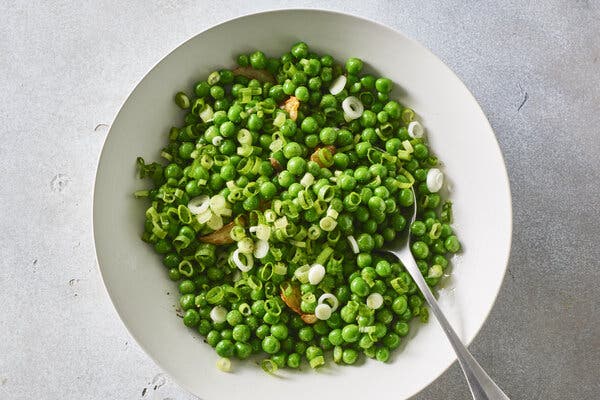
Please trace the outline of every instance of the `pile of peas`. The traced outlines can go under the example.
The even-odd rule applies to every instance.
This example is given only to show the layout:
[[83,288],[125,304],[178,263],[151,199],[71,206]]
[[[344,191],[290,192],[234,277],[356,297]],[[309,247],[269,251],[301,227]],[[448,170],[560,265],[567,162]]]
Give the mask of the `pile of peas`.
[[[279,58],[268,58],[260,51],[238,56],[236,70],[221,69],[196,84],[190,93],[177,92],[175,103],[186,111],[183,126],[171,128],[168,145],[160,153],[168,162],[147,164],[139,157],[140,176],[152,179],[153,189],[137,191],[136,196],[150,199],[142,238],[161,254],[170,279],[178,283],[184,325],[199,332],[220,357],[246,359],[254,354],[264,354],[269,372],[281,367],[299,368],[305,359],[314,368],[324,364],[324,354],[332,354],[335,363],[354,364],[362,354],[385,363],[410,330],[409,322],[416,317],[426,323],[429,314],[421,294],[401,264],[375,252],[405,228],[413,231],[412,251],[428,284],[435,288],[447,268],[449,256],[460,250],[460,244],[451,227],[451,204],[427,189],[427,173],[439,164],[424,139],[410,136],[407,126],[414,118],[414,111],[389,98],[393,85],[389,79],[363,73],[363,61],[350,57],[342,67],[329,55],[318,56],[300,41]],[[281,291],[287,284],[299,288],[301,313],[314,314],[318,298],[325,293],[334,294],[340,306],[328,317],[310,325],[281,299]],[[191,199],[201,197],[226,199],[214,224],[203,222],[187,208]],[[258,241],[250,226],[269,227],[269,252],[261,258],[252,257],[252,246]],[[233,220],[232,239],[223,244],[207,243],[199,239]],[[358,119],[346,119],[341,104],[349,96],[357,97],[365,108]],[[316,263],[324,265],[326,274],[314,285],[299,270]],[[242,273],[232,261],[232,253],[246,247],[246,266],[252,258],[252,268]],[[300,102],[296,119],[279,107],[293,95]],[[416,200],[419,217],[409,228],[404,215]],[[328,89],[341,74],[347,78],[344,89],[334,95]],[[369,308],[366,298],[376,292],[384,298],[380,308]],[[357,249],[347,240],[354,237]]]

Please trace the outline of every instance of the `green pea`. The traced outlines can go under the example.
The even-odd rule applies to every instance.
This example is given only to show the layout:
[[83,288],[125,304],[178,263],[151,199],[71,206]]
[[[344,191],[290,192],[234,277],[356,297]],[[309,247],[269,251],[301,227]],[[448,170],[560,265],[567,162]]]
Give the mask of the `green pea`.
[[299,86],[294,90],[294,95],[299,101],[304,102],[308,101],[310,96],[308,89],[304,86]]
[[166,179],[172,178],[176,179],[180,177],[181,177],[182,173],[183,173],[181,168],[178,164],[171,163],[164,168],[164,175]]
[[287,338],[288,336],[288,329],[286,325],[282,324],[278,324],[271,326],[271,327],[270,331],[272,336],[279,340],[283,340]]
[[219,133],[224,137],[232,137],[235,133],[235,127],[234,123],[230,121],[227,121],[220,125],[219,129]]
[[418,259],[424,259],[428,257],[429,253],[429,248],[427,244],[422,241],[417,241],[413,243],[411,247],[413,255]]
[[210,88],[210,95],[215,99],[223,99],[225,95],[225,91],[224,90],[221,86],[216,85],[211,87]]
[[342,190],[349,191],[353,190],[356,186],[357,182],[355,178],[349,175],[343,175],[339,176],[337,184],[339,185]]
[[377,123],[377,118],[376,113],[370,110],[364,110],[360,118],[360,120],[361,126],[366,127],[374,127]]
[[219,149],[222,154],[227,155],[232,155],[235,153],[236,149],[236,145],[234,141],[232,140],[226,140],[220,145]]
[[187,310],[195,306],[195,297],[193,294],[189,293],[180,297],[179,302],[180,305],[183,310]]
[[306,342],[310,342],[314,337],[314,330],[309,326],[305,326],[298,331],[298,338],[302,341]]
[[256,114],[251,114],[248,119],[247,124],[247,128],[250,130],[254,131],[258,131],[262,128],[263,124],[263,119],[261,118]]
[[341,332],[342,339],[347,343],[353,343],[359,340],[360,334],[358,326],[355,324],[349,324],[345,326],[344,327]]
[[266,337],[270,334],[270,329],[269,325],[264,324],[262,325],[261,325],[257,328],[255,333],[256,337],[260,339],[264,339]]
[[319,136],[320,139],[323,144],[328,145],[333,145],[335,142],[337,138],[337,132],[334,128],[330,127],[325,127],[320,131]]
[[300,157],[296,156],[297,157],[293,157],[288,161],[287,166],[287,170],[293,175],[299,176],[300,175],[304,174],[306,170],[306,160]]
[[291,49],[290,52],[296,59],[299,59],[307,57],[308,53],[308,47],[306,43],[302,42],[297,42],[299,43],[294,44]]
[[420,143],[413,146],[414,151],[413,153],[414,157],[420,160],[422,160],[428,157],[429,155],[429,151],[427,147],[423,144],[420,144]]
[[357,277],[350,281],[350,290],[355,294],[361,297],[364,297],[368,295],[369,291],[369,287],[365,280],[361,277]]
[[374,89],[375,87],[375,78],[371,75],[364,75],[360,80],[362,86],[368,89]]
[[383,109],[388,115],[391,119],[398,119],[401,117],[401,113],[402,109],[399,103],[395,101],[390,101],[385,104],[385,105]]
[[351,365],[355,363],[358,359],[358,352],[355,350],[351,348],[347,348],[343,350],[342,357],[342,361],[346,364]]
[[247,343],[237,341],[234,346],[234,352],[236,356],[240,359],[247,359],[251,355],[253,350],[252,345],[251,345]]
[[416,221],[410,226],[411,234],[412,234],[416,236],[421,236],[425,234],[427,228],[426,228],[425,224],[421,221]]
[[227,321],[231,326],[235,326],[241,323],[243,319],[243,317],[241,313],[237,310],[232,310],[228,312],[226,317]]
[[163,263],[166,267],[170,268],[174,268],[178,266],[181,261],[180,257],[175,253],[171,253],[166,255],[163,259]]
[[264,306],[264,300],[257,300],[252,303],[251,308],[252,314],[258,318],[262,318],[266,312],[266,310]]
[[238,342],[248,342],[251,336],[251,331],[249,326],[247,325],[242,324],[238,324],[236,325],[235,325],[232,331],[232,338]]
[[302,71],[297,71],[293,74],[292,78],[292,82],[296,85],[298,86],[305,85],[307,82],[307,78],[306,74]]
[[283,148],[283,155],[288,159],[289,159],[293,157],[300,156],[302,155],[302,147],[299,143],[295,142],[288,142]]
[[371,211],[375,213],[380,212],[378,213],[382,213],[385,211],[386,207],[385,202],[381,197],[373,196],[368,201],[368,206]]
[[319,127],[314,117],[310,116],[311,117],[306,117],[301,123],[301,130],[306,133],[309,134],[313,134],[317,132]]
[[194,88],[194,93],[195,93],[197,97],[202,98],[206,97],[210,92],[210,85],[205,81],[201,81],[197,83],[196,84]]
[[292,353],[288,355],[287,362],[287,366],[290,368],[295,369],[299,368],[301,360],[301,358],[300,354],[296,353]]
[[277,353],[280,349],[281,345],[279,340],[273,336],[271,335],[265,337],[262,341],[262,350],[269,354],[273,354]]
[[402,189],[399,193],[398,200],[399,204],[404,207],[409,207],[410,205],[411,207],[414,202],[414,197],[412,191],[409,189]]
[[189,280],[183,280],[179,285],[179,292],[182,294],[187,294],[194,293],[195,289],[195,285],[193,281]]
[[308,81],[308,88],[312,91],[319,91],[321,88],[322,84],[322,80],[321,78],[317,76],[312,76]]
[[172,281],[178,281],[181,277],[181,275],[178,269],[176,268],[171,268],[169,271],[169,279]]
[[372,251],[375,245],[373,237],[369,234],[363,233],[364,234],[360,234],[356,240],[360,251],[363,252],[368,252]]
[[200,317],[198,313],[199,312],[194,309],[189,309],[185,311],[183,319],[184,324],[188,327],[193,327],[197,326],[200,321]]
[[264,53],[260,51],[255,51],[250,55],[250,59],[249,60],[252,67],[256,69],[265,69],[267,65],[267,59]]
[[259,191],[262,198],[266,200],[271,200],[276,195],[277,191],[276,185],[269,181],[260,185],[260,187]]
[[348,156],[344,153],[335,153],[333,157],[333,161],[334,165],[336,168],[341,170],[347,168],[349,164],[349,160]]
[[232,341],[231,340],[223,339],[225,340],[220,340],[216,345],[215,349],[217,353],[220,357],[224,357],[228,358],[233,356],[234,352],[234,345]]
[[[367,182],[372,178],[372,174],[366,166],[360,166],[355,170],[354,175],[354,176],[359,183],[363,183]],[[366,199],[365,202],[368,202],[368,199]]]
[[375,267],[375,270],[378,275],[382,277],[386,277],[391,275],[392,271],[392,270],[391,266],[389,262],[385,260],[381,260],[379,261],[378,261]]
[[309,361],[314,359],[315,358],[323,355],[323,350],[315,346],[308,346],[305,353],[306,357]]
[[370,266],[372,263],[372,257],[370,253],[364,252],[363,253],[359,253],[357,257],[357,264],[359,268],[364,268]]
[[402,315],[406,310],[408,306],[408,302],[406,296],[402,295],[397,297],[392,301],[392,306],[391,304],[392,311],[398,315]]
[[342,330],[340,329],[335,329],[331,331],[330,331],[328,336],[329,342],[335,346],[343,345],[344,341],[344,340],[342,336]]
[[287,79],[283,84],[282,88],[285,95],[290,95],[290,96],[294,94],[297,87],[297,86],[291,79]]
[[363,63],[360,59],[352,57],[347,60],[346,63],[345,68],[346,66],[346,70],[349,74],[353,74],[355,75],[360,73],[363,67]]
[[240,67],[247,67],[250,63],[248,55],[244,54],[240,54],[237,58],[237,62]]
[[452,236],[447,237],[445,241],[444,240],[444,245],[448,251],[448,252],[453,253],[455,253],[459,251],[461,247],[460,243],[458,239],[455,235],[450,235]]
[[216,330],[211,330],[206,336],[206,340],[209,345],[214,348],[218,343],[221,339],[221,337],[220,333]]
[[379,92],[384,93],[388,93],[391,91],[392,87],[392,83],[390,79],[386,78],[380,78],[375,81],[375,89]]

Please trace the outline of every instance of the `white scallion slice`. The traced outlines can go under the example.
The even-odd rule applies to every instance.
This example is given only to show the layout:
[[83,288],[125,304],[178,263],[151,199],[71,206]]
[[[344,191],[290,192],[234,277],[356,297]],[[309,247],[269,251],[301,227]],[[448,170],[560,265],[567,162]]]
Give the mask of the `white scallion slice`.
[[284,263],[280,262],[278,262],[273,265],[273,273],[277,275],[286,275],[287,271],[287,267]]
[[223,220],[221,216],[214,213],[212,213],[210,218],[207,223],[207,226],[211,229],[216,231],[217,230],[221,229],[224,225]]
[[346,84],[347,80],[346,76],[342,75],[339,76],[339,77],[334,80],[329,88],[329,92],[334,96],[342,92]]
[[423,126],[420,122],[416,121],[411,121],[413,122],[410,122],[407,129],[408,131],[409,136],[413,138],[422,138],[424,134],[424,130]]
[[350,96],[343,100],[342,104],[342,108],[344,112],[344,116],[352,120],[360,118],[364,110],[364,107],[361,101],[357,98],[353,96]]
[[277,229],[282,229],[284,228],[288,225],[288,221],[286,217],[284,216],[274,221],[274,227]]
[[215,136],[211,141],[214,146],[219,146],[221,145],[223,141],[223,137],[221,136]]
[[271,223],[272,223],[276,220],[277,216],[277,215],[273,210],[269,209],[268,209],[266,210],[265,210],[264,214],[266,222]]
[[270,239],[271,233],[271,227],[267,225],[263,224],[259,224],[257,227],[256,233],[256,237],[260,240],[267,241]]
[[320,320],[326,320],[330,318],[332,313],[332,309],[329,305],[322,303],[323,304],[318,304],[315,309],[315,316]]
[[354,254],[358,254],[359,252],[359,248],[356,239],[351,235],[350,234],[347,238],[347,239]]
[[272,152],[276,152],[282,149],[284,144],[283,141],[284,140],[278,139],[275,140],[274,139],[270,145],[269,144],[269,148]]
[[219,213],[220,210],[227,208],[227,203],[225,197],[221,195],[216,195],[210,198],[210,207],[214,212]]
[[[242,253],[237,248],[232,254],[232,260],[238,269],[243,272],[247,272],[251,270],[253,266],[254,261],[253,257],[250,256]],[[243,257],[245,262],[242,262],[242,257]]]
[[210,210],[206,210],[197,215],[197,221],[201,224],[205,224],[212,218],[213,214]]
[[442,172],[436,168],[432,168],[427,172],[426,185],[428,190],[433,193],[438,192],[441,188],[443,184],[444,180],[444,176]]
[[221,306],[217,306],[213,307],[210,313],[210,316],[212,320],[216,323],[222,323],[226,321],[227,309]]
[[329,232],[334,230],[337,225],[337,221],[331,217],[329,216],[325,216],[320,220],[319,225],[322,230]]
[[334,218],[332,219],[337,219],[337,218],[339,214],[337,211],[330,206],[327,211],[326,215],[329,217]]
[[237,245],[240,252],[246,254],[251,254],[255,250],[255,246],[254,243],[251,238],[247,237],[244,237],[238,241]]
[[308,283],[308,274],[310,270],[311,267],[307,264],[297,268],[294,272],[294,276],[302,283]]
[[428,273],[428,278],[438,278],[442,277],[443,273],[443,269],[441,266],[441,265],[436,264],[429,268]]
[[320,296],[318,300],[318,304],[328,304],[331,308],[332,312],[336,311],[339,305],[339,302],[336,296],[330,293],[324,293],[324,294]]
[[192,198],[188,203],[188,208],[192,214],[198,215],[205,211],[209,208],[209,197],[206,195],[202,195]]
[[232,181],[227,181],[226,183],[226,187],[231,190],[232,189],[237,187],[236,183],[234,182],[236,181],[230,180]]
[[307,187],[313,184],[315,179],[314,180],[314,176],[310,173],[307,172],[300,181],[300,184],[305,187]]
[[319,284],[322,280],[324,277],[326,272],[324,266],[320,264],[312,264],[308,272],[308,280],[310,284],[315,285]]
[[212,121],[214,114],[212,107],[210,105],[206,104],[202,109],[199,115],[203,122],[208,122]]
[[216,365],[217,369],[218,369],[223,372],[230,372],[231,368],[231,362],[229,358],[219,358],[221,359],[217,360]]
[[262,259],[263,258],[268,254],[269,250],[269,245],[268,241],[262,240],[258,240],[255,245],[254,250],[254,257],[258,259]]
[[381,294],[379,293],[372,293],[367,297],[366,302],[367,307],[374,310],[379,309],[383,304],[384,300]]

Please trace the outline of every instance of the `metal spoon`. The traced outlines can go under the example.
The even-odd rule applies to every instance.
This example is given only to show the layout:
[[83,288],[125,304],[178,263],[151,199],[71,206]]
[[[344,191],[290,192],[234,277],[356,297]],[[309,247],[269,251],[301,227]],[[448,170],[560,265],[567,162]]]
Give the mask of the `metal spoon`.
[[[410,249],[410,229],[407,229],[407,233],[382,249],[381,251],[394,255],[400,260],[424,296],[432,311],[448,338],[457,356],[460,365],[465,376],[474,400],[510,400],[508,396],[504,393],[488,375],[473,357],[461,341],[440,309],[436,300],[418,268]],[[409,226],[415,221],[417,209],[414,189],[411,189],[413,194],[413,211]]]

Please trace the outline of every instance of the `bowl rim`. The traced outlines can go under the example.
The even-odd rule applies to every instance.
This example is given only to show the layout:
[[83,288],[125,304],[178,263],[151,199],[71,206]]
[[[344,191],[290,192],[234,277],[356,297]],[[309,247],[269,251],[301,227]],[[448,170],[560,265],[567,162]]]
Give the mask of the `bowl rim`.
[[[481,113],[486,126],[493,134],[493,142],[502,162],[502,173],[506,184],[503,192],[507,194],[508,219],[507,223],[508,243],[505,257],[502,263],[504,267],[498,287],[488,310],[484,313],[482,321],[472,335],[463,342],[466,348],[470,345],[478,335],[488,319],[491,312],[495,305],[504,283],[512,251],[513,231],[513,217],[512,196],[509,177],[503,153],[494,130],[481,106],[471,91],[457,74],[441,59],[427,47],[412,37],[384,23],[372,19],[347,12],[325,8],[309,7],[302,7],[298,8],[281,8],[245,13],[241,15],[223,20],[195,34],[180,42],[157,62],[152,65],[135,84],[127,96],[121,103],[102,142],[102,147],[97,159],[96,170],[94,174],[94,184],[92,190],[92,232],[94,240],[94,252],[96,260],[96,265],[104,291],[107,295],[122,324],[128,333],[147,356],[181,388],[192,395],[197,396],[185,383],[165,369],[162,363],[154,357],[125,322],[120,307],[116,304],[106,283],[96,244],[97,239],[96,224],[96,202],[98,179],[98,174],[102,160],[105,155],[106,143],[113,129],[114,123],[119,117],[132,94],[146,78],[154,70],[182,46],[193,40],[198,36],[234,21],[260,15],[294,12],[315,12],[354,18],[376,25],[395,34],[400,35],[440,62],[440,66],[456,78],[459,84]],[[429,383],[413,393],[411,397],[421,392],[438,380],[457,360],[456,355],[452,355],[450,363],[439,372]]]

